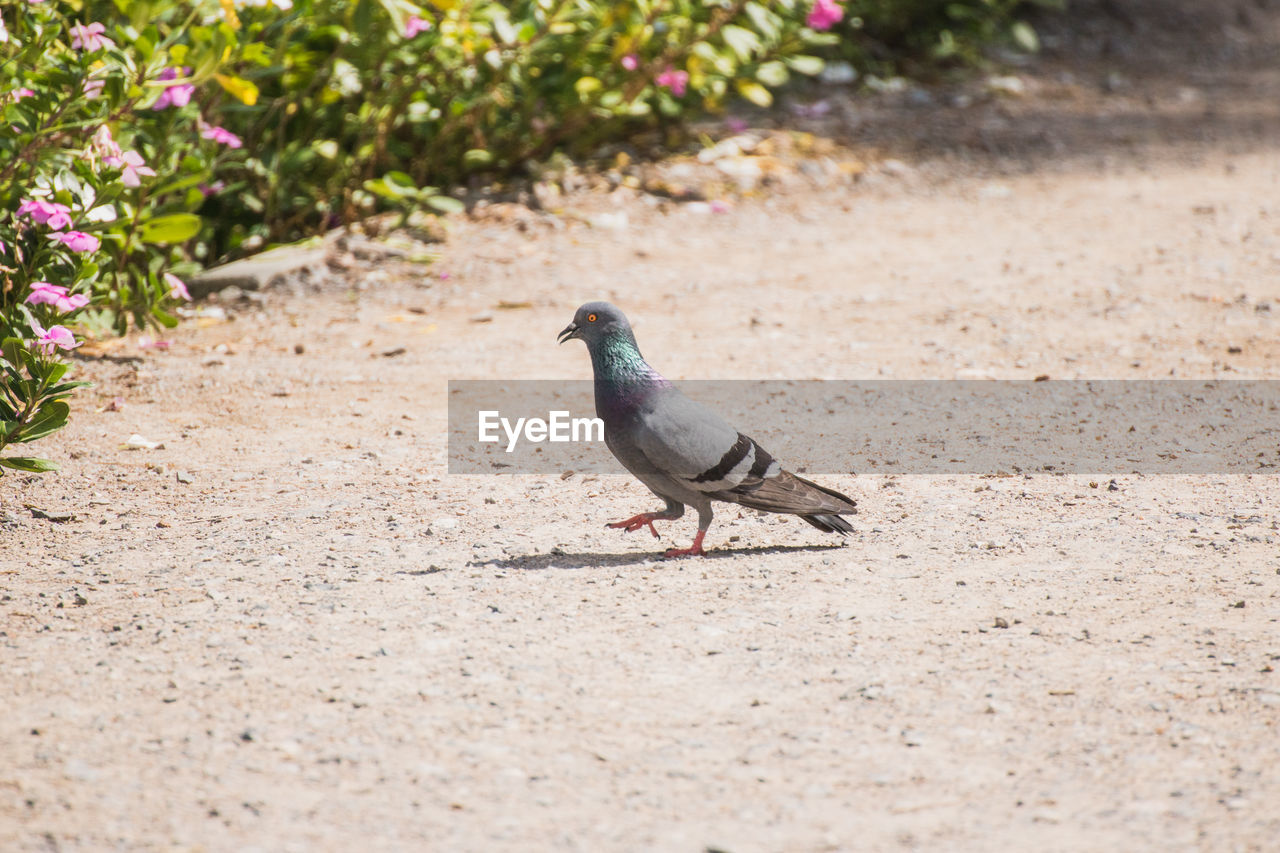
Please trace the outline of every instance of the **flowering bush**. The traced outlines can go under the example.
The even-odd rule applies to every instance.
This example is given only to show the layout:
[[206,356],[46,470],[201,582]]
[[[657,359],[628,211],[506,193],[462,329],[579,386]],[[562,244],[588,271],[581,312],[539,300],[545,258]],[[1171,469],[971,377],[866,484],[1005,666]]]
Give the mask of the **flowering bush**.
[[578,154],[694,111],[717,110],[734,96],[764,107],[793,74],[817,75],[829,53],[876,70],[905,45],[940,60],[962,55],[981,38],[1034,33],[1013,19],[1014,10],[1026,3],[1057,6],[1062,0],[677,0],[667,3],[584,0],[470,0],[466,2],[387,0],[351,4],[328,0],[257,0],[252,9],[245,2],[228,21],[246,47],[237,71],[241,84],[210,104],[217,121],[245,143],[219,172],[228,189],[209,202],[211,256],[241,253],[267,243],[298,239],[383,206],[454,209],[458,202],[436,188],[504,177],[559,150]]
[[[182,246],[200,231],[202,221],[194,212],[204,201],[198,185],[213,178],[219,152],[229,143],[200,132],[198,107],[192,103],[193,92],[231,57],[232,40],[218,33],[219,24],[201,25],[201,4],[120,3],[74,4],[48,0],[0,5],[0,448],[41,438],[65,424],[70,407],[65,398],[82,383],[63,381],[69,367],[61,356],[81,345],[77,333],[127,330],[128,324],[176,324],[168,306],[188,295],[179,276],[197,268]],[[49,470],[50,464],[35,458],[0,456],[0,469]]]
[[453,210],[459,203],[436,188],[506,176],[558,150],[587,151],[645,125],[676,120],[689,109],[717,109],[733,96],[764,105],[791,73],[817,74],[823,63],[808,50],[832,39],[806,22],[813,0],[770,2],[679,0],[671,3],[544,0],[410,3],[405,0],[352,4],[323,0],[294,0],[292,4],[238,8],[233,26],[247,47],[236,73],[252,89],[252,102],[226,94],[216,120],[245,143],[221,174],[228,188],[208,206],[218,230],[209,236],[213,254],[234,253],[266,243],[296,239],[384,206]]

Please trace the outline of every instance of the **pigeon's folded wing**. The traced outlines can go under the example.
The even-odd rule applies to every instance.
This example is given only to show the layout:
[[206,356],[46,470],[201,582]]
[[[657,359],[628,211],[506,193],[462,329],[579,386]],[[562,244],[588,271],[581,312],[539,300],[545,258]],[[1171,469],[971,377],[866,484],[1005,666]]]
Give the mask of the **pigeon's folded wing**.
[[665,396],[650,409],[640,414],[634,427],[634,442],[652,466],[689,487],[710,494],[732,490],[745,485],[758,484],[762,478],[775,476],[780,470],[776,462],[751,439],[740,433],[712,411],[690,400],[677,392]]
[[784,471],[768,452],[752,439],[736,430],[713,412],[677,393],[669,396],[641,415],[635,428],[635,443],[650,464],[667,476],[712,498],[772,512],[793,513],[799,515],[856,513],[856,502],[843,494]]

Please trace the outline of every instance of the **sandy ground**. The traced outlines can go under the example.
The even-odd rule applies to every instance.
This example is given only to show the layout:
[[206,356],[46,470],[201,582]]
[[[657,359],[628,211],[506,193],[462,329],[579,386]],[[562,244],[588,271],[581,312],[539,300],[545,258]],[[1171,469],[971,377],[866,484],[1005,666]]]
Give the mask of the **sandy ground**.
[[[638,483],[619,477],[449,477],[445,472],[445,382],[452,378],[585,378],[590,368],[582,346],[553,343],[579,302],[607,297],[629,310],[647,356],[671,378],[1275,377],[1280,369],[1280,74],[1273,63],[1277,12],[1245,4],[1201,35],[1186,67],[1166,61],[1181,43],[1154,18],[1127,32],[1150,49],[1138,57],[1064,50],[1025,70],[1026,96],[925,109],[909,98],[840,102],[837,158],[862,157],[866,171],[799,170],[719,216],[622,193],[569,195],[563,218],[482,216],[456,222],[440,263],[423,273],[385,265],[358,267],[349,283],[231,304],[232,321],[183,324],[166,353],[129,343],[76,369],[97,384],[80,395],[72,426],[38,448],[64,466],[57,476],[6,477],[0,485],[0,640],[7,676],[0,736],[0,846],[7,850],[609,849],[720,850],[1272,850],[1280,831],[1280,565],[1276,476],[827,477],[862,506],[845,547],[793,519],[720,512],[704,559],[658,561],[661,548],[688,543],[692,519],[664,526],[662,542],[602,526],[655,504]],[[164,447],[124,450],[135,432]]]

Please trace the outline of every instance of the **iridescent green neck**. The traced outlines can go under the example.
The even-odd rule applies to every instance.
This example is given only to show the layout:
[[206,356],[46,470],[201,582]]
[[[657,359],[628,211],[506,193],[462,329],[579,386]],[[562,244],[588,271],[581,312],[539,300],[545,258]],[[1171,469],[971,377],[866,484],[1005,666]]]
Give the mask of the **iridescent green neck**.
[[642,356],[631,332],[627,329],[618,331],[592,344],[589,349],[596,378],[611,386],[619,388],[665,382],[660,375],[649,366]]

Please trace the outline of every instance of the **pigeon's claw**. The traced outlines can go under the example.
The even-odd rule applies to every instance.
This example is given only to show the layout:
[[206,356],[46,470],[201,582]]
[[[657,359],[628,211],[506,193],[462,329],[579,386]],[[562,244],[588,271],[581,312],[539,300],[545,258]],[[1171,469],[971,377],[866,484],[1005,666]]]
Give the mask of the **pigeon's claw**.
[[699,530],[695,537],[693,544],[689,548],[681,549],[673,548],[667,550],[664,554],[664,558],[668,558],[688,556],[706,556],[706,552],[702,549],[702,544],[705,534],[705,530]]
[[655,538],[660,537],[653,525],[653,521],[659,518],[659,513],[643,513],[625,520],[614,523],[608,523],[606,527],[625,530],[627,532],[634,532],[642,528],[647,525]]

